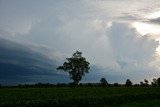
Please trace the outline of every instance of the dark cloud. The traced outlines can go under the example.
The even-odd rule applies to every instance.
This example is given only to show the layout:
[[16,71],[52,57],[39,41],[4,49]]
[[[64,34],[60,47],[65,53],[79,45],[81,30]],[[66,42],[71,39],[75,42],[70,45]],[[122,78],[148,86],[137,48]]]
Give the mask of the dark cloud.
[[146,22],[153,24],[158,24],[159,26],[160,22],[160,17],[152,19],[151,19]]
[[[58,62],[55,57],[55,61],[52,57],[52,59],[49,58],[52,56],[47,56],[47,54],[43,54],[41,51],[44,47],[43,48],[30,45],[26,45],[19,43],[0,38],[0,82],[4,83],[5,80],[5,83],[12,83],[16,81],[17,82],[28,82],[26,81],[34,82],[33,80],[38,81],[38,80],[40,81],[42,76],[43,77],[46,76],[46,82],[47,80],[47,76],[51,76],[52,74],[53,78],[52,80],[50,77],[50,81],[48,78],[48,82],[51,81],[55,80],[56,83],[58,81],[54,79],[54,77],[58,76],[56,77],[62,76],[62,81],[64,76],[63,73],[60,73],[55,70],[58,64],[57,64]],[[46,48],[45,50],[48,50],[47,52],[51,51],[50,50]],[[33,77],[36,77],[34,80]],[[43,83],[43,80],[42,81]],[[11,82],[8,82],[9,81]]]

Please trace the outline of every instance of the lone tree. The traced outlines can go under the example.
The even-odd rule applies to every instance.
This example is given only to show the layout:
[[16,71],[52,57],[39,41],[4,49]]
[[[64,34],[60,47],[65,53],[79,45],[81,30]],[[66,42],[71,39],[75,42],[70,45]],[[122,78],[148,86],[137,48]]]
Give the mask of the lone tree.
[[128,79],[126,81],[126,86],[130,86],[128,87],[132,86],[132,82]]
[[82,78],[83,75],[84,77],[85,73],[88,73],[90,68],[89,65],[91,64],[83,57],[82,56],[82,52],[77,51],[71,56],[73,57],[67,58],[66,59],[67,61],[63,63],[63,65],[58,67],[57,70],[62,70],[69,73],[70,79],[72,79],[74,83],[75,84],[77,85]]
[[100,81],[102,86],[104,86],[108,85],[108,83],[105,78],[101,78],[101,80]]

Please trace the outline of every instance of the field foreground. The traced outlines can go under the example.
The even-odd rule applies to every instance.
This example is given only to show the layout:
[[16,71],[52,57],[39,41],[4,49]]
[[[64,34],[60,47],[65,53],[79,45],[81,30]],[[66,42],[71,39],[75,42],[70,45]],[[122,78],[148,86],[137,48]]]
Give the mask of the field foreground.
[[129,107],[133,106],[134,107],[149,107],[160,106],[160,88],[154,88],[144,87],[146,88],[138,87],[109,87],[105,88],[101,87],[79,87],[75,88],[67,87],[62,87],[58,88],[54,87],[55,88],[1,88],[0,91],[0,107],[8,106],[23,107],[44,107],[42,106],[49,107],[89,107],[87,106],[94,107],[104,107],[108,106],[111,107],[116,106]]

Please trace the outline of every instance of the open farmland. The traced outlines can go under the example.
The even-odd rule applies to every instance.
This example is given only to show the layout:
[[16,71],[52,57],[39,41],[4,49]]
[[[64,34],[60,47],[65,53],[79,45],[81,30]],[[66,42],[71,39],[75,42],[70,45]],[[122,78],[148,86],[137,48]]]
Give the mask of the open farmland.
[[160,105],[160,88],[155,88],[143,87],[145,88],[139,87],[105,87],[107,88],[99,87],[79,87],[75,88],[67,87],[62,87],[58,88],[54,87],[55,88],[1,88],[0,91],[0,107],[9,106],[30,107],[35,106],[39,107],[40,106],[50,107],[54,106],[55,107],[57,106],[62,107],[66,106],[70,107],[93,106],[97,107],[100,106],[121,106],[125,107],[130,106],[156,106]]

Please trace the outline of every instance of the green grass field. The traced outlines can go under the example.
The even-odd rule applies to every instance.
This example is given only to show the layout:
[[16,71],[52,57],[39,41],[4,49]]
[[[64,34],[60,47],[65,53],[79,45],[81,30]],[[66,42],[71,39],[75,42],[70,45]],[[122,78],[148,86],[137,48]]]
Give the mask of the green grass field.
[[153,107],[160,106],[160,88],[153,88],[130,87],[110,87],[106,88],[100,87],[79,87],[75,88],[67,87],[62,87],[58,88],[54,87],[55,88],[1,88],[0,91],[0,107],[12,107],[10,106],[19,107],[43,107],[41,106],[50,107],[79,107],[89,107],[87,106],[94,107],[111,107],[115,106],[120,107],[118,106],[125,107]]

